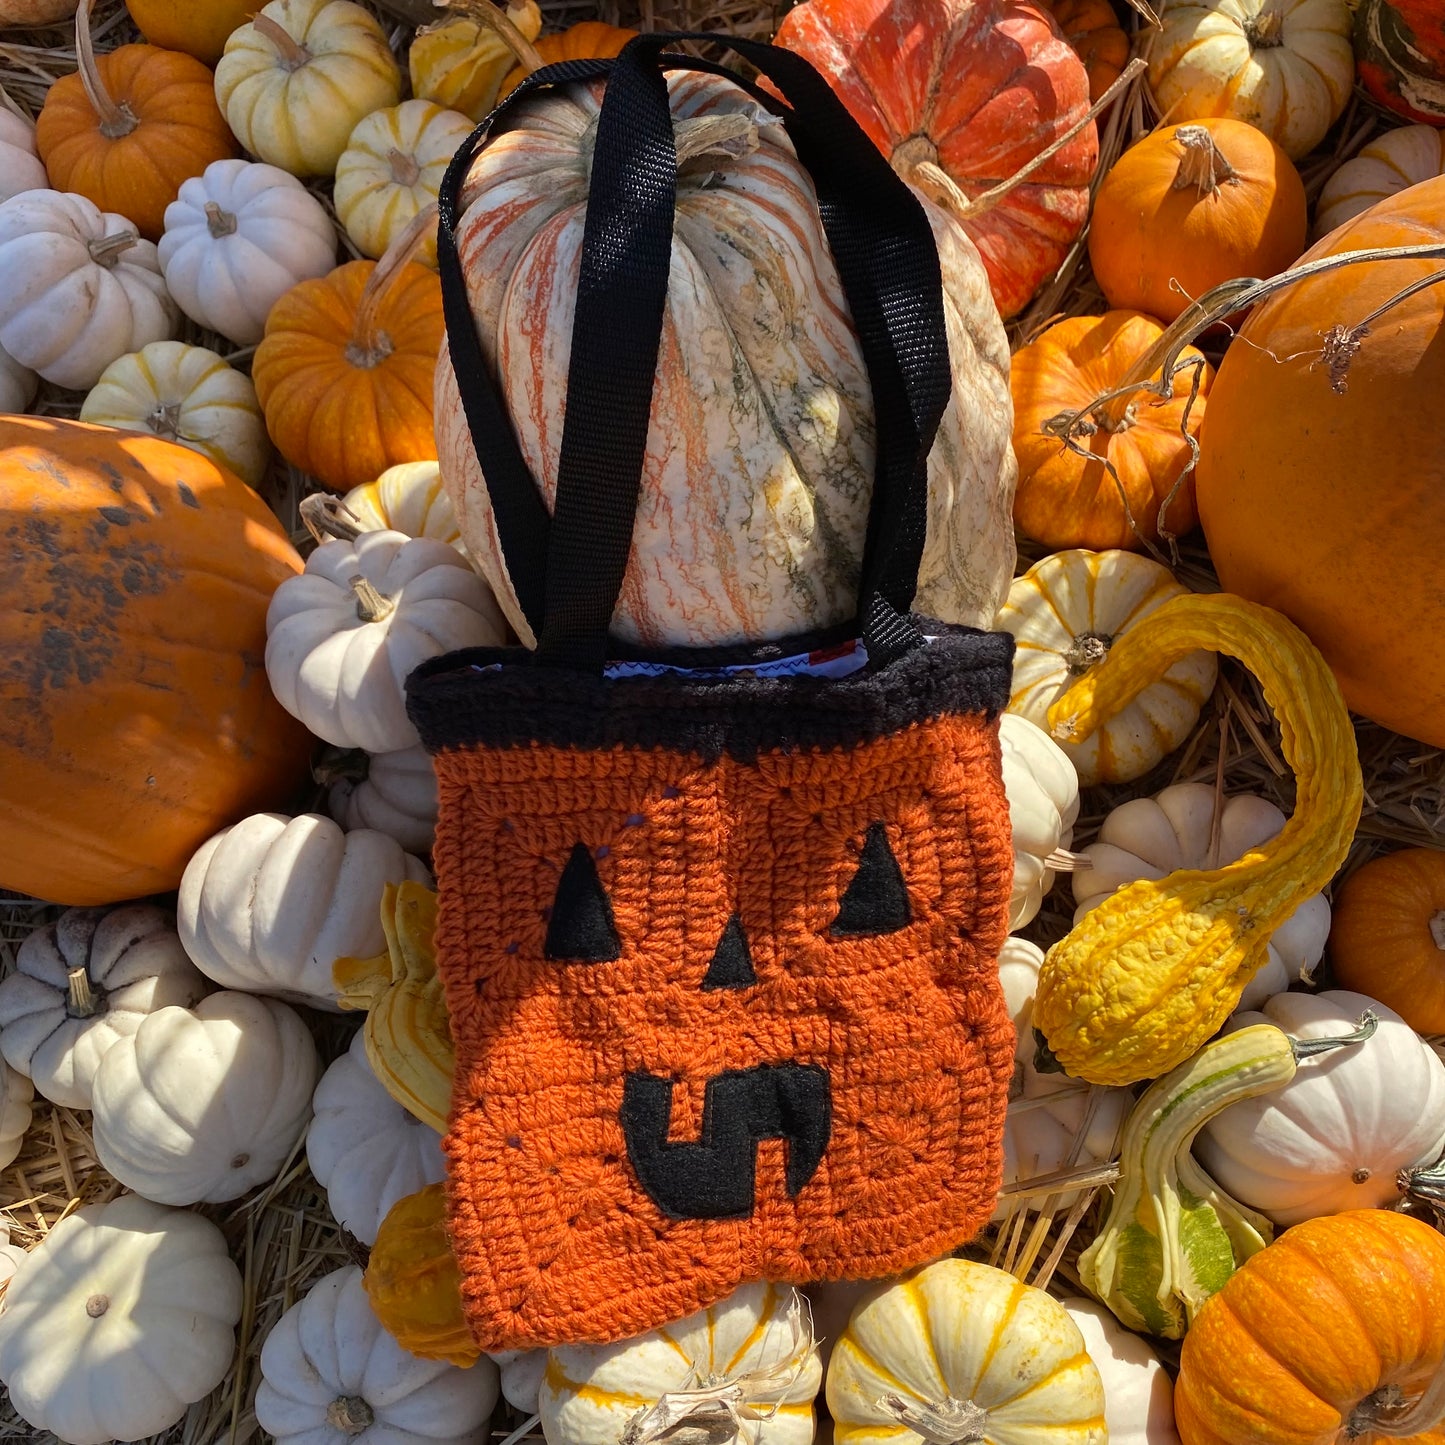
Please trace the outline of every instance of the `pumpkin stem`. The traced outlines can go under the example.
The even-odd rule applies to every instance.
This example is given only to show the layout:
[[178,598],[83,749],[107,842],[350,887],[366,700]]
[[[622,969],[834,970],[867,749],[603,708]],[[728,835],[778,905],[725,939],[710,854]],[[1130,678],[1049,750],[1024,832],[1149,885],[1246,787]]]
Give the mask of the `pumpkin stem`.
[[1210,132],[1202,125],[1181,125],[1176,130],[1174,140],[1181,146],[1183,151],[1171,190],[1183,190],[1192,186],[1200,197],[1217,193],[1223,183],[1239,184],[1237,174],[1219,148]]
[[1389,1438],[1411,1438],[1435,1430],[1445,1418],[1445,1367],[1438,1371],[1415,1401],[1407,1405],[1402,1390],[1396,1385],[1388,1385],[1368,1396],[1351,1414],[1344,1433],[1348,1439],[1366,1435]]
[[974,1445],[987,1439],[988,1411],[971,1400],[960,1400],[949,1397],[940,1402],[921,1402],[907,1400],[897,1394],[889,1394],[879,1398],[878,1407],[890,1414],[902,1424],[934,1445]]
[[1072,677],[1080,676],[1091,668],[1104,662],[1115,639],[1113,635],[1088,631],[1075,636],[1063,656],[1068,674]]
[[394,183],[400,186],[409,187],[415,186],[421,175],[421,169],[414,157],[393,147],[388,150],[387,159]]
[[95,1293],[88,1297],[85,1307],[86,1313],[89,1318],[96,1319],[105,1315],[110,1307],[110,1297],[103,1293]]
[[318,544],[330,538],[351,542],[361,536],[365,529],[358,518],[341,499],[318,492],[304,497],[298,507],[301,520]]
[[166,440],[176,441],[180,434],[180,422],[181,404],[177,402],[161,402],[151,412],[147,418],[147,423],[154,433]]
[[490,30],[503,42],[525,74],[529,75],[543,68],[546,63],[538,51],[510,18],[509,14],[488,0],[436,0],[445,8],[461,12]]
[[931,141],[926,142],[933,155],[925,154],[915,143],[927,137],[912,137],[893,152],[892,163],[899,174],[961,220],[967,220],[991,209],[1014,189],[1043,167],[1052,157],[1069,144],[1108,107],[1116,96],[1147,70],[1147,62],[1138,56],[1131,60],[1118,77],[1075,123],[1013,174],[976,197],[968,198],[937,164],[937,152]]
[[73,1019],[88,1019],[104,1011],[105,1003],[105,992],[97,985],[93,985],[85,968],[81,967],[69,971],[67,975],[67,989],[68,993],[67,1016]]
[[364,370],[375,367],[393,353],[395,343],[379,324],[380,311],[391,289],[415,254],[435,230],[438,204],[432,202],[420,210],[404,230],[399,234],[376,264],[364,288],[358,304],[351,337],[345,352],[347,363]]
[[303,67],[313,59],[312,53],[292,36],[280,23],[263,13],[257,13],[250,22],[256,31],[276,49],[282,69],[293,72]]
[[360,1395],[339,1396],[331,1402],[326,1411],[327,1424],[349,1436],[361,1435],[375,1423],[374,1411]]
[[106,89],[100,75],[94,52],[90,28],[90,0],[80,0],[75,16],[75,33],[78,69],[82,86],[92,107],[99,119],[99,131],[106,139],[114,140],[131,134],[140,122],[126,102],[117,103]]
[[395,609],[395,602],[380,591],[359,572],[348,577],[348,583],[355,595],[357,616],[364,622],[371,623],[385,620]]
[[1379,1020],[1374,1011],[1366,1009],[1362,1014],[1357,1029],[1349,1035],[1340,1037],[1301,1039],[1290,1036],[1290,1046],[1296,1061],[1330,1052],[1341,1047],[1349,1046],[1369,1040],[1376,1032]]
[[237,217],[232,213],[224,211],[215,201],[208,201],[204,208],[210,235],[217,239],[235,233],[238,226]]
[[1246,22],[1243,28],[1251,49],[1274,48],[1283,45],[1284,14],[1272,5],[1266,5],[1258,14]]
[[108,269],[113,267],[125,251],[136,245],[139,239],[138,233],[133,230],[123,230],[90,242],[87,249],[92,260],[98,264]]

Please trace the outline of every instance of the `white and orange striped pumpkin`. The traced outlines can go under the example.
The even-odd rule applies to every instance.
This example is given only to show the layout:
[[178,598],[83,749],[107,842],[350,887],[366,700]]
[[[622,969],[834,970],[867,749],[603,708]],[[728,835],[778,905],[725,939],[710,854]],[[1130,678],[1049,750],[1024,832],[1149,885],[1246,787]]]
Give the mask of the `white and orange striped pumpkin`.
[[[674,74],[669,80],[680,161],[671,279],[631,559],[613,624],[617,636],[646,644],[707,645],[778,637],[839,622],[852,615],[874,465],[874,411],[861,351],[819,219],[814,189],[779,121],[733,84],[714,75]],[[511,127],[478,155],[463,193],[458,247],[482,343],[499,377],[525,459],[550,504],[555,488],[592,139],[602,91],[597,83],[520,103]],[[1010,510],[1015,478],[1006,340],[978,253],[959,225],[930,209],[941,254],[954,387],[930,460],[928,532],[917,600],[919,610],[943,620],[988,626],[1007,589],[1015,555]],[[435,415],[439,460],[466,546],[524,642],[532,639],[502,562],[489,500],[467,429],[451,364],[444,353],[438,372]]]

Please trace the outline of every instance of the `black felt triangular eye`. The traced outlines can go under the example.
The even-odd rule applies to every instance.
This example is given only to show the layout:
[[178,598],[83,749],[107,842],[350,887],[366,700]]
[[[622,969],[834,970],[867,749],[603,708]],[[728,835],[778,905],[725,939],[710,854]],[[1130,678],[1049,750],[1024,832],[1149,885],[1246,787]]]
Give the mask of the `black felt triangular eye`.
[[730,917],[719,940],[701,985],[704,991],[750,987],[757,982],[745,933],[736,912]]
[[838,913],[830,927],[833,936],[856,936],[886,934],[904,928],[911,920],[911,908],[903,875],[889,844],[884,823],[871,824],[867,831],[857,870],[842,897]]
[[613,961],[620,957],[620,945],[610,905],[589,849],[579,841],[573,848],[559,878],[544,945],[544,955],[548,960],[586,962]]

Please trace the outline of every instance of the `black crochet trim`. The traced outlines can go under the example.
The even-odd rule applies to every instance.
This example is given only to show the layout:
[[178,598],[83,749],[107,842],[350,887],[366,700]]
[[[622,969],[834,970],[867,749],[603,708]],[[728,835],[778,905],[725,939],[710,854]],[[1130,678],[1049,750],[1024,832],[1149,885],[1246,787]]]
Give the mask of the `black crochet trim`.
[[579,672],[530,666],[524,648],[462,650],[423,663],[407,680],[408,712],[429,752],[477,746],[495,748],[531,745],[589,750],[623,747],[688,752],[710,760],[726,754],[747,763],[763,752],[845,748],[890,735],[916,723],[946,715],[1002,712],[1009,698],[1014,640],[1010,634],[954,627],[919,618],[919,626],[935,639],[876,672],[862,671],[841,679],[813,676],[691,678],[673,674],[606,679]]

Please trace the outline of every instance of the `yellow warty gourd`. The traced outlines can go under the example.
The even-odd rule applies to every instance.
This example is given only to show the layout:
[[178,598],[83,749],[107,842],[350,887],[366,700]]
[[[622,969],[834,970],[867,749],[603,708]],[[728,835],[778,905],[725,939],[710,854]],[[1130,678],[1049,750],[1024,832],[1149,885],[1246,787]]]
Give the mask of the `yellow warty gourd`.
[[440,1133],[446,1133],[455,1058],[442,983],[437,975],[434,942],[438,895],[420,884],[411,881],[385,887],[380,916],[389,952],[371,959],[340,958],[332,969],[341,1009],[368,1010],[364,1031],[367,1060],[387,1091],[413,1115]]
[[1157,1077],[1185,1060],[1220,1028],[1266,956],[1269,939],[1302,899],[1323,889],[1345,858],[1361,811],[1363,786],[1350,718],[1333,675],[1310,640],[1278,612],[1227,594],[1180,596],[1161,607],[1116,641],[1106,661],[1080,678],[1049,710],[1049,726],[1060,741],[1086,737],[1182,657],[1201,648],[1235,657],[1257,675],[1280,724],[1282,753],[1297,775],[1295,812],[1278,837],[1220,869],[1177,871],[1160,880],[1131,883],[1086,915],[1048,955],[1041,970],[1033,1020],[1063,1070],[1092,1083],[1122,1085]]

